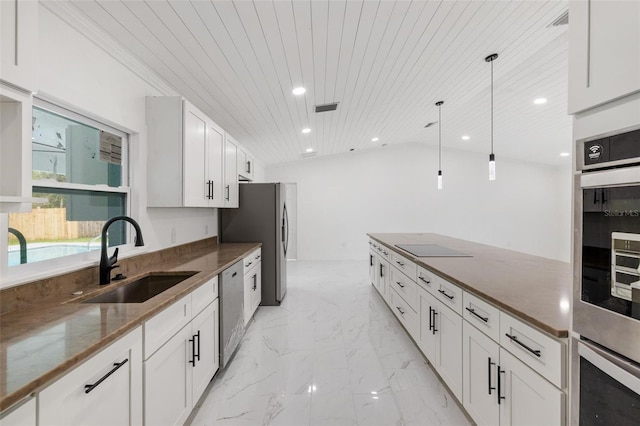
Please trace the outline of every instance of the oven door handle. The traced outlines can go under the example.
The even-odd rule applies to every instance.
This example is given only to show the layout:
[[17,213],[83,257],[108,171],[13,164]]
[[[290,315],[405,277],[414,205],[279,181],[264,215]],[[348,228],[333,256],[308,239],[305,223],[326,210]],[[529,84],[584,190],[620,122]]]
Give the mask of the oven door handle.
[[617,381],[638,394],[640,394],[640,368],[584,341],[578,342],[578,354],[583,358],[608,375]]

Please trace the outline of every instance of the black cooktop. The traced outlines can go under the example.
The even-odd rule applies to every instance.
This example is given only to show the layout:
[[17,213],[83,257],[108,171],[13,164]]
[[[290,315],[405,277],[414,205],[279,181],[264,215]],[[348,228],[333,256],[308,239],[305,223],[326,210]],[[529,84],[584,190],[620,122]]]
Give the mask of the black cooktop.
[[461,252],[434,244],[401,244],[395,246],[412,254],[417,257],[472,257],[472,256]]

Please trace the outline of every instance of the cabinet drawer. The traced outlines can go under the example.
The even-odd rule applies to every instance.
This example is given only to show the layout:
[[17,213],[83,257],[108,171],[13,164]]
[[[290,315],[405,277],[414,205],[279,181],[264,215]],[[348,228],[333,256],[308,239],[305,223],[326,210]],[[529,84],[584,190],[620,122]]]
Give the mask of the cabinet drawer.
[[389,260],[390,253],[390,249],[389,249],[385,246],[379,243],[374,243],[374,245],[373,245],[376,250],[378,254],[378,255],[387,260]]
[[419,304],[417,289],[417,285],[406,276],[395,268],[391,268],[390,283],[391,288],[395,290],[413,310],[417,312]]
[[566,349],[564,343],[550,337],[503,312],[500,312],[500,345],[559,388],[563,388],[565,384],[564,375],[565,370],[563,353]]
[[191,321],[191,293],[171,305],[144,323],[144,359],[147,359],[176,333]]
[[217,297],[217,290],[218,276],[215,277],[196,289],[191,293],[192,301],[192,316],[196,316]]
[[418,340],[419,320],[418,315],[398,294],[394,288],[390,292],[390,308],[403,325],[408,332],[414,339]]
[[243,274],[246,275],[261,261],[261,249],[259,248],[252,252],[243,259]]
[[413,261],[409,260],[403,256],[393,251],[390,251],[390,263],[399,270],[408,276],[411,280],[415,281],[417,272],[417,265]]
[[418,285],[419,285],[433,295],[435,295],[436,282],[437,276],[430,271],[422,267],[418,266],[417,269],[417,277],[416,281]]
[[462,315],[462,306],[463,302],[462,297],[463,290],[455,285],[437,276],[435,278],[435,295],[442,303],[455,311],[458,315]]
[[500,324],[499,319],[500,310],[472,294],[466,291],[463,291],[463,304],[464,308],[463,313],[463,317],[469,322],[496,342],[500,342]]

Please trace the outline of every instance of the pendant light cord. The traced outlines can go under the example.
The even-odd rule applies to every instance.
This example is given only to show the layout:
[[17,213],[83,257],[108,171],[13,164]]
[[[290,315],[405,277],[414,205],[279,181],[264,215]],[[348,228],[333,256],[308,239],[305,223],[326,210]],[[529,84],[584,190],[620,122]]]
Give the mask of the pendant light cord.
[[492,59],[490,63],[491,67],[491,154],[493,154],[493,102],[493,61]]
[[441,169],[441,105],[442,104],[438,105],[439,113],[439,119],[438,123],[439,129],[439,172]]

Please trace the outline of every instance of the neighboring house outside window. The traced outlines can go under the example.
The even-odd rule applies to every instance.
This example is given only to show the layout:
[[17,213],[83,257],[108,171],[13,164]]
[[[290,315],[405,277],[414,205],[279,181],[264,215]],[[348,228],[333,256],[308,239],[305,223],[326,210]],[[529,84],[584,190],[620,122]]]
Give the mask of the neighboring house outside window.
[[[130,189],[128,185],[128,134],[63,108],[35,99],[32,122],[32,162],[33,196],[48,199],[45,204],[34,204],[31,213],[9,213],[8,218],[8,267],[72,255],[100,249],[100,232],[105,221],[114,216],[128,214]],[[128,230],[124,222],[118,222],[110,226],[108,240],[109,247],[128,243]]]

